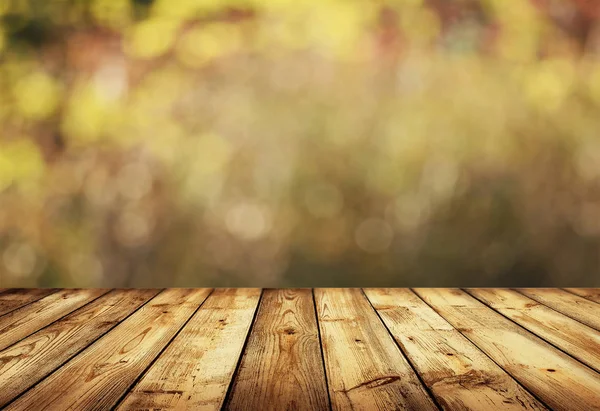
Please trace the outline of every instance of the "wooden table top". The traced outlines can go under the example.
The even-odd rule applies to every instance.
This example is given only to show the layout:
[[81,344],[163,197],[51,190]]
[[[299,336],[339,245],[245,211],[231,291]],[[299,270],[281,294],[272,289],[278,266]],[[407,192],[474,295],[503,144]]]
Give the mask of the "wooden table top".
[[163,410],[168,409],[297,410],[346,410],[439,409],[458,410],[529,409],[600,410],[600,289],[243,289],[11,289],[0,292],[0,406],[10,410],[73,409]]

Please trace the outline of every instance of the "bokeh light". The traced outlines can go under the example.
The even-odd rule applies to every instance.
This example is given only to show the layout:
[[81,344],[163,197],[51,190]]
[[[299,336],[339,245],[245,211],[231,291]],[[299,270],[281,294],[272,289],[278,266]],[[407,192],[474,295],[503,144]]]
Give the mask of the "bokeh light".
[[406,0],[399,1],[315,0],[0,0],[0,287],[29,286],[265,286],[600,286],[600,2],[580,0]]

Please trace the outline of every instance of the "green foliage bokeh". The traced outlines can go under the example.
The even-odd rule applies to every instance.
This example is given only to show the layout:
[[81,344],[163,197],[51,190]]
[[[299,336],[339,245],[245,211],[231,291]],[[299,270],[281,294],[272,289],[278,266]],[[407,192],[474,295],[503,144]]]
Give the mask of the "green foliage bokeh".
[[359,0],[0,0],[0,286],[293,286],[600,285],[600,64],[600,7],[589,1],[499,0],[438,1],[434,0],[373,1]]

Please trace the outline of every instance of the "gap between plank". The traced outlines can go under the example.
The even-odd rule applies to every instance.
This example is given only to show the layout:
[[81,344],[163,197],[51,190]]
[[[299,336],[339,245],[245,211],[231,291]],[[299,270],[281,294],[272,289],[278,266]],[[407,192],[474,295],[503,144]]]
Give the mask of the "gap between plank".
[[[114,291],[116,289],[109,289],[108,291],[91,300],[80,307],[78,307],[53,321],[40,328],[25,336],[6,347],[0,351],[1,352],[7,349],[29,337],[38,332],[45,329],[50,326],[70,315],[76,311],[83,308]],[[31,302],[32,303],[39,301],[43,298],[48,297],[56,293],[52,293],[38,300]],[[18,309],[29,306],[27,304],[23,306],[16,309]]]
[[[573,292],[572,292],[566,288],[559,288],[559,290],[565,291],[565,292],[577,297],[583,298],[587,300],[597,304],[600,305],[600,302],[594,300],[586,296],[579,295]],[[593,287],[592,289],[594,289]],[[571,318],[570,316],[569,318]]]
[[[166,290],[162,288],[156,295],[148,300],[122,319],[121,321],[93,340],[87,345],[75,353],[50,372],[45,376],[35,383],[33,384],[20,394],[16,396],[4,405],[5,408],[27,393],[36,386],[43,382],[47,378],[49,377],[60,369],[66,364],[84,351],[90,347],[103,337],[105,336],[117,326],[123,322],[163,292]],[[110,292],[117,289],[114,289],[108,292]],[[103,294],[105,295],[109,293]],[[103,296],[97,297],[99,298]],[[80,307],[83,308],[84,306]]]
[[[552,346],[559,351],[565,354],[582,365],[596,373],[600,375],[600,370],[597,370],[584,363],[554,343],[541,336],[510,318],[506,316],[489,305],[484,301],[473,295],[465,289],[461,289],[461,290],[487,307],[524,330]],[[545,307],[547,306],[523,294],[522,295],[531,300],[536,302]],[[552,310],[567,318],[573,319],[555,310]],[[588,326],[585,324],[579,323],[593,330],[596,330]],[[516,289],[512,291],[518,292]]]
[[396,340],[393,334],[381,317],[378,311],[376,310],[366,294],[363,288],[359,288],[362,294],[376,314],[378,318],[383,325],[395,344],[421,383],[425,390],[432,400],[433,402],[440,411],[443,409],[439,403],[438,400],[430,389],[425,383],[415,366],[401,347]]
[[260,296],[254,312],[250,327],[249,328],[243,345],[236,363],[236,366],[233,373],[220,409],[222,410],[226,410],[230,398],[234,383],[238,375],[239,369],[241,365],[242,359],[247,348],[251,333],[252,333],[255,325],[258,314],[258,312],[261,307],[262,302],[265,289],[261,288]]
[[[168,342],[164,346],[152,360],[148,365],[133,381],[124,391],[124,392],[110,409],[111,411],[116,409],[123,401],[126,397],[139,382],[148,372],[150,369],[161,356],[174,340],[197,313],[207,300],[214,292],[214,287],[199,305],[182,325]],[[153,299],[157,297],[155,296]]]
[[[417,293],[411,288],[409,290],[420,299],[449,324],[469,341],[475,347],[501,369],[522,388],[531,395],[543,405],[548,410],[553,410],[547,403],[525,386],[515,377],[503,367],[492,358],[487,352],[482,349],[472,340],[458,328],[448,321],[435,307],[431,305]],[[471,295],[467,293],[467,295]],[[496,312],[495,310],[492,311]]]
[[[55,291],[36,299],[29,302],[28,303],[21,306],[15,308],[1,315],[0,314],[0,318],[13,312],[19,309],[26,307],[31,304],[41,300],[42,299],[53,295],[62,290],[56,287]],[[0,297],[1,295],[2,294],[9,293],[12,289],[6,289],[0,293]]]
[[[510,290],[512,290],[534,301],[539,304],[547,307],[557,312],[562,315],[572,319],[582,324],[595,330],[600,332],[600,328],[597,328],[590,325],[586,324],[578,319],[566,313],[564,313],[548,305],[548,304],[538,300],[523,293],[518,289],[516,288],[510,288]],[[568,294],[573,295],[591,302],[597,304],[597,303],[588,299],[587,298],[575,295],[575,294],[570,293]],[[557,290],[563,290],[561,289],[554,289]]]
[[317,328],[322,364],[324,372],[325,381],[327,394],[328,399],[329,409],[332,410],[331,396],[330,397],[329,384],[327,370],[325,362],[323,347],[320,326],[317,309],[315,296],[314,292],[314,288],[311,288],[311,293]]

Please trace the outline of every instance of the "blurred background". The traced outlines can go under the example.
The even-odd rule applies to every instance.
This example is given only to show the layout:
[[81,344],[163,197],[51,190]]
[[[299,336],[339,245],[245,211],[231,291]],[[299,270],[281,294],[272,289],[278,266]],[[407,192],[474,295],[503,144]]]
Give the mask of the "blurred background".
[[600,286],[600,2],[591,0],[176,0],[0,0],[0,287],[325,286]]

